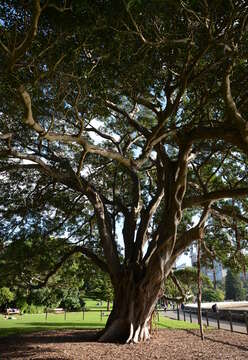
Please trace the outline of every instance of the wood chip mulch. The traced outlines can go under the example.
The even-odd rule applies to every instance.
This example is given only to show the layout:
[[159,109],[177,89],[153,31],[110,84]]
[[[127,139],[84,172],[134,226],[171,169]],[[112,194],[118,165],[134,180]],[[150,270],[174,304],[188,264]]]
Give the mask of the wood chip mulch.
[[97,333],[95,331],[75,330],[65,330],[61,331],[52,331],[0,338],[0,360],[19,360],[23,359],[28,360],[76,360],[80,359],[85,360],[151,360],[159,359],[167,360],[208,360],[212,359],[217,360],[224,360],[229,359],[235,360],[248,359],[248,335],[242,334],[232,333],[228,331],[216,330],[207,331],[204,342],[201,341],[198,330],[160,330],[155,332],[149,342],[137,344],[126,345],[103,343],[98,343],[96,340]]

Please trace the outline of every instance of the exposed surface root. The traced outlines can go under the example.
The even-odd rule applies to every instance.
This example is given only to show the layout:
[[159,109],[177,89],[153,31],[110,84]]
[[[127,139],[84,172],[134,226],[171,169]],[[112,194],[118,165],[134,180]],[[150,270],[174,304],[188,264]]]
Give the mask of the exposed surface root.
[[129,336],[130,332],[130,325],[127,321],[119,319],[115,320],[114,320],[112,324],[105,331],[100,337],[98,341],[101,342],[114,342],[125,343]]
[[133,323],[122,319],[118,319],[113,321],[113,322],[102,334],[99,338],[99,342],[108,342],[131,343],[136,343],[143,342],[150,339],[149,326],[149,322],[150,321],[146,320],[143,325],[139,325],[134,327]]

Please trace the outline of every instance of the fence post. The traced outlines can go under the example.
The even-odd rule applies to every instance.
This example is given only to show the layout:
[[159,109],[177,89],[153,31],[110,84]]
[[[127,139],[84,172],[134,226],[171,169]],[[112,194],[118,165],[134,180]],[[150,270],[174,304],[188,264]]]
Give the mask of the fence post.
[[217,310],[216,317],[217,321],[218,329],[220,329],[220,318],[219,313]]
[[186,319],[185,310],[183,310],[184,321],[186,321]]
[[229,318],[230,328],[231,332],[233,332],[232,316],[232,315],[231,311],[228,311]]
[[180,316],[178,303],[177,305],[177,320],[180,320]]
[[248,333],[248,319],[247,312],[244,312],[244,317],[246,325],[247,335]]
[[83,310],[83,321],[85,319],[84,308]]
[[46,307],[45,320],[47,320],[48,314],[47,308]]
[[103,311],[101,309],[100,314],[100,318],[102,322],[103,316]]
[[192,324],[192,316],[191,309],[189,313],[190,315],[190,321]]
[[66,309],[64,312],[64,320],[66,320]]
[[206,316],[207,328],[209,325],[209,321],[208,314],[208,310],[206,310]]

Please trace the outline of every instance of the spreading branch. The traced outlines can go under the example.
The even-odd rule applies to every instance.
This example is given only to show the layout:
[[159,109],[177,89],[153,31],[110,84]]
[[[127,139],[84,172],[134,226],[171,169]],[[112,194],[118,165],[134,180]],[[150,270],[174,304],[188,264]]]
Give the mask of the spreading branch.
[[194,207],[201,206],[209,202],[210,201],[212,202],[224,199],[233,198],[233,199],[238,198],[243,198],[247,196],[248,194],[248,188],[242,188],[238,189],[224,189],[210,192],[206,194],[202,195],[189,197],[184,199],[182,207],[184,208],[182,209]]
[[101,259],[91,250],[83,246],[75,246],[72,250],[64,255],[61,259],[46,276],[44,280],[40,281],[39,284],[35,285],[31,285],[32,290],[33,289],[38,289],[44,287],[48,284],[50,278],[58,272],[59,270],[70,257],[77,253],[81,253],[83,254],[95,263],[101,270],[105,272],[109,272],[107,264]]

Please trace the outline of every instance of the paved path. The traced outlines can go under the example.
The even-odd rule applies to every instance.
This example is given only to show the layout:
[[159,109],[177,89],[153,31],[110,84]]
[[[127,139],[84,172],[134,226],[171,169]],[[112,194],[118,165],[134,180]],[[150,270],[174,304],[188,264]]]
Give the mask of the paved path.
[[[236,322],[232,321],[233,327],[233,331],[237,332],[246,333],[247,333],[246,325],[241,323]],[[170,310],[165,312],[160,310],[159,314],[163,316],[168,317],[172,319],[177,319],[177,311],[172,311]],[[220,320],[220,328],[226,330],[231,330],[229,322],[224,320]],[[218,327],[216,319],[209,318],[209,326],[214,327]],[[196,314],[192,314],[192,322],[196,323],[198,322],[198,318]],[[180,319],[180,320],[184,320],[184,316],[182,311],[179,311]],[[190,321],[190,315],[186,311],[185,315],[186,317],[186,321]],[[204,316],[203,319],[203,324],[207,324],[206,318]]]

